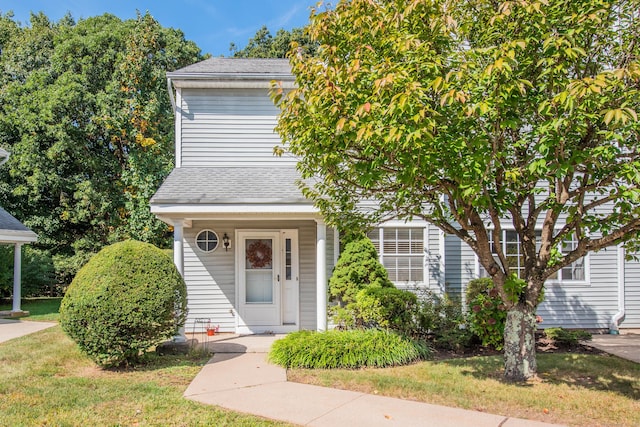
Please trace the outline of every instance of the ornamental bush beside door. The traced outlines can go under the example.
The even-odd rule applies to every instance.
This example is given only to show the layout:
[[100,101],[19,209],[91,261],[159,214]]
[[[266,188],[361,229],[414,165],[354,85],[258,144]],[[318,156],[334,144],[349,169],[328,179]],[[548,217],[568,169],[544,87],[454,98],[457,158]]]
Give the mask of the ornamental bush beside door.
[[186,286],[170,257],[162,250],[152,245],[136,241],[125,241],[108,246],[95,255],[76,275],[63,298],[60,309],[60,323],[64,331],[77,343],[81,350],[99,365],[105,367],[135,364],[146,351],[175,335],[185,321],[187,312]]

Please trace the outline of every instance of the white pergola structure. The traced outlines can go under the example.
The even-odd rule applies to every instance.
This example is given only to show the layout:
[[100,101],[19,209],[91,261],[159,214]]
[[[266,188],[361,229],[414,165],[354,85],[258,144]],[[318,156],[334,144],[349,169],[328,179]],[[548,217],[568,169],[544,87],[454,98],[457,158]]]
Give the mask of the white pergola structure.
[[[37,235],[10,214],[0,207],[0,244],[9,244],[14,245],[14,269],[13,292],[13,301],[11,315],[20,315],[22,312],[20,305],[21,301],[21,248],[23,244],[37,241]],[[0,147],[0,165],[4,164],[9,158],[9,153]]]
[[37,241],[37,235],[14,217],[0,207],[0,244],[9,244],[14,245],[14,269],[13,292],[13,302],[11,311],[12,315],[19,315],[22,311],[20,306],[21,296],[21,248],[23,244]]

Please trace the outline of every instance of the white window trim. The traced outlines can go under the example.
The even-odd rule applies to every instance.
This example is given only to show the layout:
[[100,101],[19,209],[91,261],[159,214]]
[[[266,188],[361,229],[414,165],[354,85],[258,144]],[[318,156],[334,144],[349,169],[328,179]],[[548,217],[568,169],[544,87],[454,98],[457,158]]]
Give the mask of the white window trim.
[[[560,278],[556,279],[548,279],[545,281],[545,285],[568,286],[590,286],[591,282],[590,275],[590,253],[588,253],[582,258],[584,261],[584,280],[562,279],[561,276],[561,268],[557,273]],[[475,254],[476,266],[476,273],[477,277],[484,277],[481,276],[483,268],[479,261],[477,254]],[[512,228],[502,228],[503,237],[502,242],[503,246],[505,244],[504,235],[508,231],[516,231]],[[540,231],[537,228],[536,231]]]

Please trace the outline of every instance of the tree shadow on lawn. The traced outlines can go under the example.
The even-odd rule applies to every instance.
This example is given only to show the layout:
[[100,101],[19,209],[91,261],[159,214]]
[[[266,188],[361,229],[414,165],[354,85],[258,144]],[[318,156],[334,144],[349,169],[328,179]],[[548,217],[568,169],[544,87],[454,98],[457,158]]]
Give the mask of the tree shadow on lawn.
[[203,353],[180,355],[168,355],[170,354],[159,355],[154,352],[149,352],[141,357],[140,361],[134,364],[100,368],[106,372],[122,373],[133,372],[146,372],[157,371],[169,368],[190,367],[203,367],[209,360],[212,355]]
[[[605,353],[597,354],[590,354],[586,353],[566,352],[559,352],[537,355],[538,369],[538,379],[523,383],[514,383],[523,388],[531,387],[540,382],[551,384],[563,384],[574,387],[602,391],[609,391],[636,400],[640,399],[640,365]],[[506,382],[503,377],[504,364],[502,355],[442,360],[433,363],[443,363],[460,368],[463,375],[472,376],[479,379],[489,379]]]

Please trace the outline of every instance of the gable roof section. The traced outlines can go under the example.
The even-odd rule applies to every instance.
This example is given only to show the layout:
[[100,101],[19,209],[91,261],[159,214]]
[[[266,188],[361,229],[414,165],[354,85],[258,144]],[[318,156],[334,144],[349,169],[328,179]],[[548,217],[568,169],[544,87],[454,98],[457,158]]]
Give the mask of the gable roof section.
[[300,176],[295,168],[277,167],[190,167],[174,169],[151,199],[152,211],[154,205],[209,205],[213,206],[228,205],[292,205],[309,206],[313,203],[306,199],[297,185]]
[[37,235],[14,217],[2,208],[0,206],[0,243],[22,243],[35,242],[37,239]]
[[292,83],[294,79],[288,59],[222,58],[217,57],[208,59],[172,72],[167,72],[167,78],[171,80],[175,87],[199,87],[208,86],[215,82],[229,82],[248,81],[263,82],[268,83],[273,80]]

